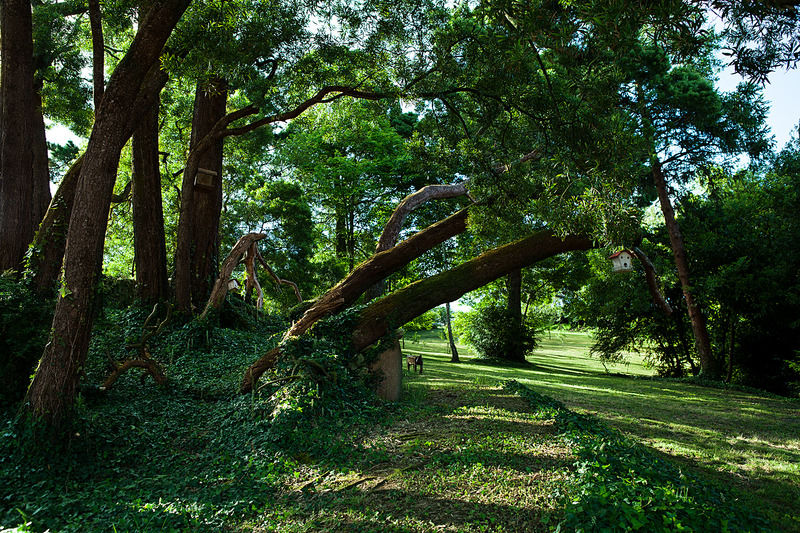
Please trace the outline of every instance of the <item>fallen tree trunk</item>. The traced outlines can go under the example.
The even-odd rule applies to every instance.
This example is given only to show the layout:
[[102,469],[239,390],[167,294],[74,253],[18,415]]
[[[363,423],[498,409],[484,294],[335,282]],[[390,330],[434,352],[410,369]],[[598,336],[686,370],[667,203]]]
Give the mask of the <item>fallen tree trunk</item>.
[[284,339],[293,336],[298,336],[306,331],[321,318],[350,306],[370,287],[398,270],[430,249],[450,238],[466,230],[467,209],[463,209],[447,218],[434,224],[412,236],[390,249],[377,254],[357,267],[342,281],[318,299],[286,333]]
[[[358,352],[380,339],[393,327],[398,327],[434,307],[457,299],[461,296],[513,271],[549,257],[569,251],[590,249],[594,243],[586,236],[571,236],[561,239],[548,232],[538,232],[528,237],[489,251],[450,270],[417,282],[375,301],[363,310],[357,324],[352,333],[353,348]],[[261,375],[274,366],[282,352],[279,346],[268,352],[252,364],[246,372],[240,387],[242,393],[250,392]]]
[[569,236],[561,239],[548,232],[538,232],[525,238],[489,251],[448,271],[413,283],[378,300],[364,309],[352,334],[353,346],[357,352],[378,341],[391,327],[398,327],[434,307],[457,299],[461,296],[509,273],[544,259],[569,251],[590,249],[593,245],[590,238],[583,236]]

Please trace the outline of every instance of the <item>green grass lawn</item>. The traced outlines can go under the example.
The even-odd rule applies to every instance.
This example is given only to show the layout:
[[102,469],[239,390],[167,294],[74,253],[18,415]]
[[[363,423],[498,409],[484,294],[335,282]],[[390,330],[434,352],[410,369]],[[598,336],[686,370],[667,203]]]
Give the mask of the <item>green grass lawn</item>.
[[631,354],[627,365],[608,365],[608,373],[597,359],[589,357],[590,335],[577,332],[552,332],[545,335],[539,348],[528,359],[530,366],[510,368],[481,364],[467,348],[461,347],[459,353],[463,362],[457,365],[450,363],[447,345],[436,332],[424,332],[418,336],[418,343],[410,337],[405,341],[405,351],[425,355],[426,375],[407,376],[406,385],[408,389],[475,383],[486,385],[502,380],[515,379],[539,392],[560,400],[573,410],[593,415],[691,470],[735,489],[758,508],[764,509],[786,531],[800,531],[800,403],[767,395],[711,388],[674,381],[641,379],[652,374],[637,355]]

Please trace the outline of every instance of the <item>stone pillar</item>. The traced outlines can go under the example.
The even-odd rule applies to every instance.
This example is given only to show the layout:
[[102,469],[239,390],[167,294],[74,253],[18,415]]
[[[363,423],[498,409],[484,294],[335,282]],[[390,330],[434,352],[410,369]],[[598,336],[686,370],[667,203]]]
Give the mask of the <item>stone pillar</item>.
[[393,346],[381,354],[376,362],[371,366],[371,370],[382,376],[382,379],[377,386],[377,393],[379,397],[385,400],[395,402],[399,400],[402,380],[402,354],[398,337],[395,341]]

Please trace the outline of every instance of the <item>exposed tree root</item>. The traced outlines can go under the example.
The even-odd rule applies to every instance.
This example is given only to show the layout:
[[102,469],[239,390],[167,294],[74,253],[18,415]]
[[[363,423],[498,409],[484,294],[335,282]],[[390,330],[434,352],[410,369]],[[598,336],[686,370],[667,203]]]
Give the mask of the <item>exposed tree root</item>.
[[132,368],[141,368],[148,372],[159,386],[165,386],[167,383],[167,379],[163,371],[158,363],[152,359],[148,358],[142,359],[129,359],[119,364],[116,368],[106,379],[100,389],[105,391],[110,389],[113,385],[123,373]]
[[132,368],[141,368],[151,375],[154,380],[158,385],[163,386],[167,385],[167,379],[162,368],[150,355],[148,343],[149,339],[161,332],[171,317],[172,308],[168,303],[165,317],[161,322],[151,325],[152,321],[156,318],[159,304],[155,304],[152,311],[145,321],[141,338],[138,342],[127,346],[128,349],[135,349],[138,353],[137,357],[131,358],[121,362],[111,361],[114,369],[99,389],[103,391],[110,389],[123,373]]

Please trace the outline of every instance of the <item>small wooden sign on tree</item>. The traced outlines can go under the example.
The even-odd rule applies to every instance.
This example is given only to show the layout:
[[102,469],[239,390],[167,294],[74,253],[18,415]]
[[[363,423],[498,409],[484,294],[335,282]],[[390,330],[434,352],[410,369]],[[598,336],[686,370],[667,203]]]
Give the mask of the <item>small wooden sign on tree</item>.
[[215,190],[218,174],[219,173],[208,169],[198,168],[198,171],[195,177],[194,186],[197,188],[208,190]]

